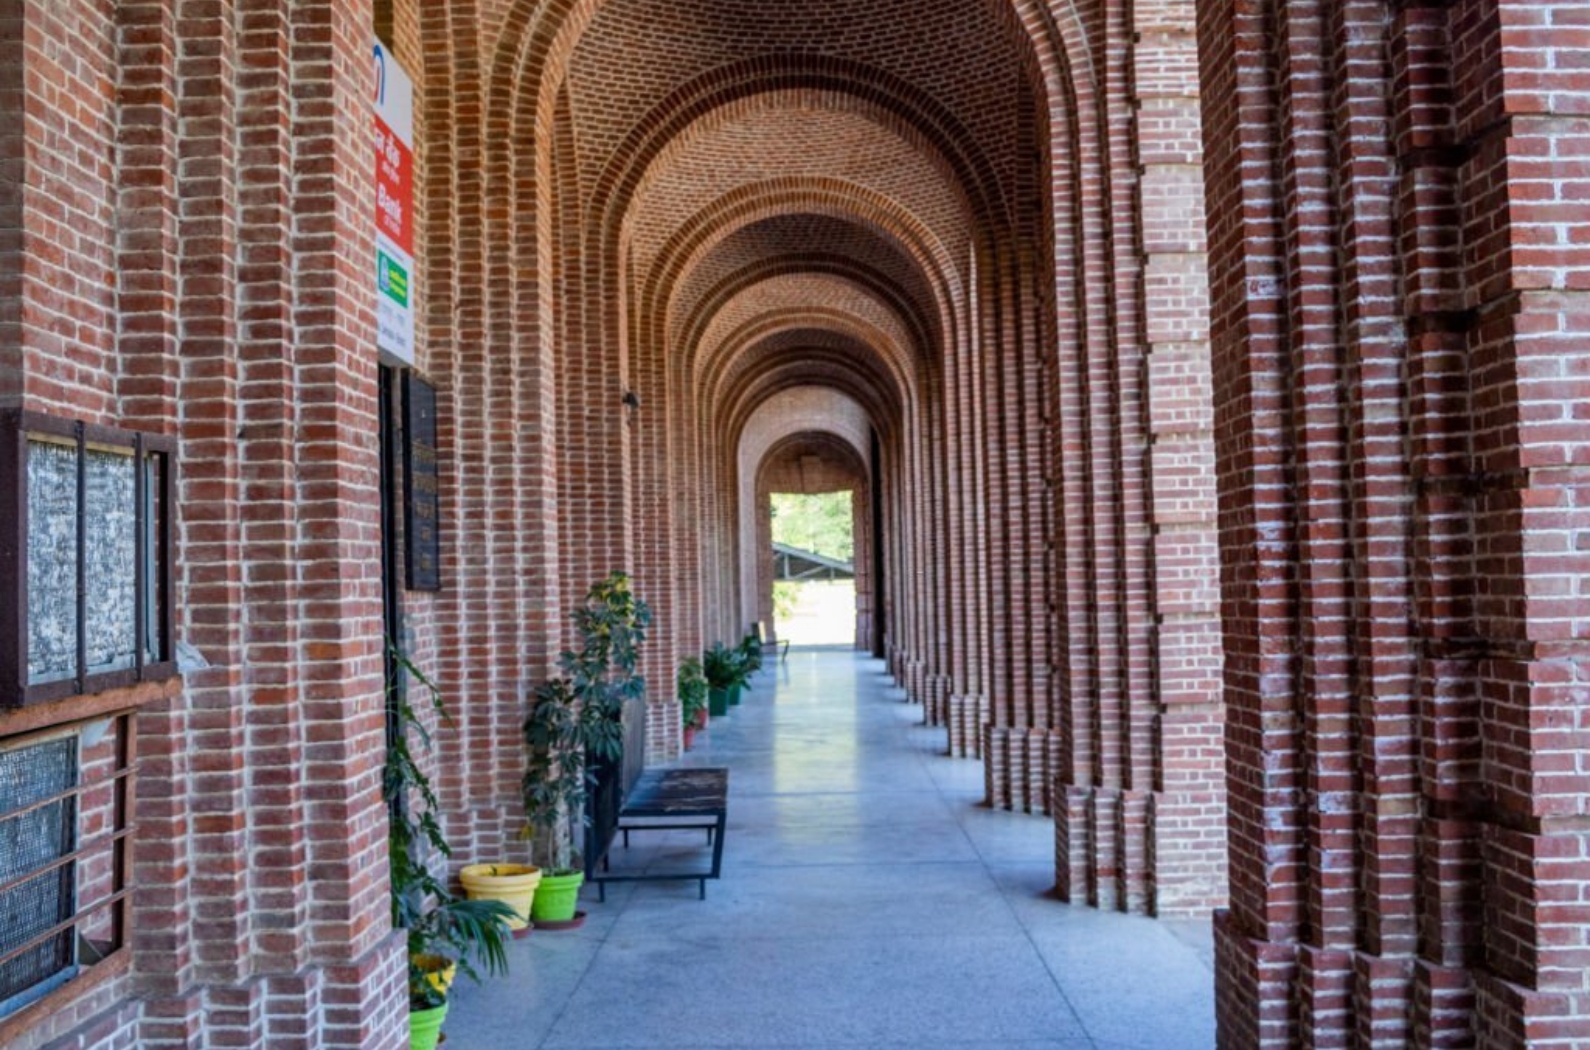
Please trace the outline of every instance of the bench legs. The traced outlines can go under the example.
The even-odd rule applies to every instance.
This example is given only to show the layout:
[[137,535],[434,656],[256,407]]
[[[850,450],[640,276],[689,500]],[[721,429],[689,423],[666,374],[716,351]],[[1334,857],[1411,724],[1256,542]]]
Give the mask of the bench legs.
[[[708,843],[712,849],[712,859],[710,871],[704,874],[692,873],[641,875],[626,875],[610,878],[594,876],[593,880],[597,885],[599,894],[598,903],[606,903],[606,886],[608,881],[662,881],[695,879],[698,883],[698,900],[706,900],[706,880],[720,878],[727,817],[726,808],[715,815],[714,823],[709,825],[689,824],[674,827],[681,828],[704,828]],[[622,828],[625,848],[629,848],[629,830],[647,830],[649,826],[659,830],[672,830],[666,825],[640,825],[633,828]],[[610,872],[610,857],[605,853],[602,858],[602,871]]]
[[[708,829],[708,840],[713,849],[713,856],[710,877],[716,879],[720,877],[723,851],[724,833],[726,829],[726,808],[718,813],[715,826]],[[699,886],[699,899],[704,901],[706,896],[705,879],[701,879]]]

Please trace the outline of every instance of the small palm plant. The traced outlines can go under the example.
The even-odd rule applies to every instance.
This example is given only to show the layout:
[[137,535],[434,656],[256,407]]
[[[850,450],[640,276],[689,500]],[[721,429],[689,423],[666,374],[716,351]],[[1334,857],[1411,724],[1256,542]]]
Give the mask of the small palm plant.
[[763,661],[763,644],[757,631],[753,630],[744,637],[737,648],[737,652],[745,669],[745,675],[747,679],[761,669]]
[[744,671],[742,659],[737,651],[721,643],[716,643],[704,652],[702,660],[705,676],[711,688],[720,689],[730,689],[742,682]]

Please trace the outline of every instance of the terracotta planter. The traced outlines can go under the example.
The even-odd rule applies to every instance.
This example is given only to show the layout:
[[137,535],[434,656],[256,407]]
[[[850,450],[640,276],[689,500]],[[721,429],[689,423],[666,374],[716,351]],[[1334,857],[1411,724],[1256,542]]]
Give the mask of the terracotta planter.
[[470,899],[502,901],[514,911],[516,918],[506,922],[510,929],[516,932],[527,928],[533,900],[542,877],[541,869],[527,865],[502,863],[498,864],[476,864],[465,867],[460,874],[461,883]]
[[694,723],[697,730],[707,730],[709,723],[709,711],[707,707],[703,707],[697,710]]

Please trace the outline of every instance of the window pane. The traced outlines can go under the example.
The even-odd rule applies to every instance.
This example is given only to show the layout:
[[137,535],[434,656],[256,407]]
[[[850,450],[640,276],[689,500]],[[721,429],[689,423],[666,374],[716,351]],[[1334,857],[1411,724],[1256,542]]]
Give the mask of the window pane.
[[136,568],[138,556],[134,459],[129,453],[103,451],[90,448],[86,452],[86,611],[87,672],[93,673],[133,667],[136,648]]
[[[75,803],[67,799],[0,820],[0,885],[6,885],[75,849]],[[77,785],[76,736],[0,752],[0,797],[7,813],[15,813]],[[0,957],[72,917],[74,875],[71,864],[0,891]],[[0,1004],[39,985],[72,965],[73,932],[68,929],[0,966]]]
[[165,651],[162,627],[164,616],[161,581],[165,578],[164,549],[161,541],[165,534],[166,524],[161,515],[163,503],[160,497],[165,458],[159,455],[149,455],[145,461],[144,506],[145,534],[139,538],[146,567],[145,621],[145,662],[151,664],[166,660],[169,656]]
[[35,684],[71,678],[76,674],[76,631],[77,455],[75,447],[37,440],[29,442],[27,459],[28,485],[27,585],[28,589],[28,673],[30,682]]

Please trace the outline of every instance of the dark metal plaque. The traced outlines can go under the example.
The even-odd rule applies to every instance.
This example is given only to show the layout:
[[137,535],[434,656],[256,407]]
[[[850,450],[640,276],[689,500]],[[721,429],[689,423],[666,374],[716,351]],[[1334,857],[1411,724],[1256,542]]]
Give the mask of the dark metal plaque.
[[404,518],[406,581],[409,590],[436,592],[441,590],[440,557],[440,515],[437,438],[437,401],[435,387],[411,372],[405,372],[403,384],[404,470]]

